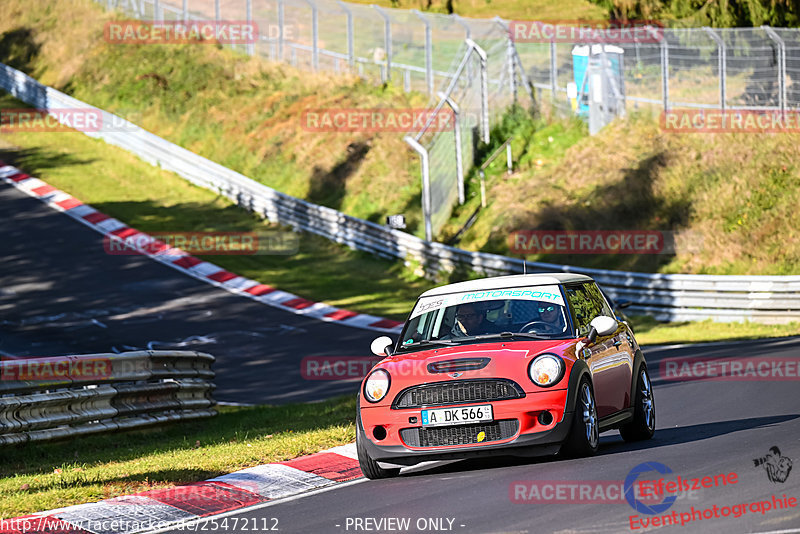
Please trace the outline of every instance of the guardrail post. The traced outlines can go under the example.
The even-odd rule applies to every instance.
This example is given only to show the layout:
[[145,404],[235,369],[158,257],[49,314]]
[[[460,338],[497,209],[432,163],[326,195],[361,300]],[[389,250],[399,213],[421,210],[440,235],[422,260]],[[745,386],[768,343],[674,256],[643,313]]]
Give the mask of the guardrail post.
[[720,80],[720,107],[723,112],[726,108],[726,49],[724,41],[720,38],[718,34],[708,27],[703,27],[707,34],[715,41],[718,46],[718,68]]
[[425,26],[425,50],[426,72],[426,78],[429,94],[434,94],[434,78],[432,62],[432,31],[430,23],[426,17],[422,13],[417,10],[412,10],[413,13],[422,21]]
[[382,71],[382,82],[386,82],[391,80],[392,48],[392,44],[391,21],[389,15],[380,7],[372,3],[371,6],[380,14],[384,21],[384,46],[386,57],[386,66],[385,71]]
[[438,92],[437,96],[445,102],[449,106],[453,113],[454,117],[454,127],[455,149],[457,177],[457,184],[459,204],[465,204],[465,190],[463,164],[462,149],[461,127],[460,120],[460,108],[451,97],[442,92]]
[[284,4],[283,0],[278,0],[278,24],[279,28],[278,43],[278,61],[284,61]]
[[467,39],[467,45],[471,48],[478,54],[480,59],[481,79],[481,127],[484,143],[489,144],[489,119],[488,96],[488,83],[487,60],[486,52],[476,43],[470,39]]
[[316,4],[311,0],[305,0],[312,10],[312,70],[317,71],[319,67],[319,63],[318,18],[318,9]]
[[348,61],[351,68],[355,65],[354,42],[354,31],[352,11],[345,3],[340,0],[337,0],[337,3],[344,12],[345,12],[347,21],[346,25],[347,33]]
[[509,139],[506,145],[507,167],[507,174],[510,175],[513,173],[513,166],[512,155],[511,142],[510,144],[511,139]]
[[[253,21],[252,14],[252,0],[246,0],[246,19],[248,24],[252,25]],[[253,56],[255,51],[255,46],[253,42],[251,42],[246,44],[246,54]]]
[[781,37],[769,26],[762,26],[762,28],[767,34],[778,46],[779,90],[779,105],[781,113],[785,113],[786,105],[786,60],[785,43]]
[[427,150],[416,140],[411,136],[404,136],[404,141],[410,145],[420,156],[421,162],[422,184],[423,188],[422,195],[422,206],[424,221],[426,241],[432,241],[431,210],[432,199],[431,194],[429,168],[429,156]]

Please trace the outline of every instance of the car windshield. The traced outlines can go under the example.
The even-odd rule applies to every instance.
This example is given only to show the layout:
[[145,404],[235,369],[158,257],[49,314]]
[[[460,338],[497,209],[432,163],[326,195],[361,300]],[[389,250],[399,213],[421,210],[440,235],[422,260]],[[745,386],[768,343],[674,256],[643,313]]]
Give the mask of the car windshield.
[[568,332],[569,327],[567,311],[559,285],[525,287],[461,292],[422,298],[418,301],[403,331],[400,345],[401,349],[419,348],[434,345],[444,346],[479,339],[491,339],[495,337],[511,337],[509,333],[521,338],[563,338]]

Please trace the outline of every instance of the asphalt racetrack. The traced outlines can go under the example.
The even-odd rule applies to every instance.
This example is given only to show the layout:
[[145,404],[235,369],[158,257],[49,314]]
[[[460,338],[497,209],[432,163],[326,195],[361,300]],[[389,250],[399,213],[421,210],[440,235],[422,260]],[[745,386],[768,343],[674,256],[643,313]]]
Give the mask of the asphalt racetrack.
[[[502,458],[433,464],[405,470],[399,478],[380,481],[359,480],[314,493],[276,501],[177,529],[172,532],[445,532],[483,533],[506,532],[643,532],[645,523],[658,532],[800,532],[800,465],[786,473],[787,462],[800,463],[800,388],[797,380],[748,379],[731,381],[683,380],[664,375],[664,359],[763,357],[798,359],[800,338],[644,350],[654,385],[658,425],[654,440],[626,445],[615,430],[602,436],[600,453],[595,458],[571,460],[554,457],[531,459]],[[310,381],[300,375],[300,359],[310,355],[365,355],[376,333],[305,318],[236,296],[176,272],[145,257],[104,255],[101,235],[6,185],[0,185],[0,241],[4,255],[0,270],[0,351],[26,357],[152,348],[208,351],[216,356],[217,400],[230,402],[265,403],[314,400],[356,391],[357,381]],[[623,492],[641,480],[676,480],[725,479],[730,483],[677,493],[673,502],[648,503],[650,513],[636,499],[629,503]],[[768,459],[784,470],[769,472],[764,462],[773,445],[781,451]]]

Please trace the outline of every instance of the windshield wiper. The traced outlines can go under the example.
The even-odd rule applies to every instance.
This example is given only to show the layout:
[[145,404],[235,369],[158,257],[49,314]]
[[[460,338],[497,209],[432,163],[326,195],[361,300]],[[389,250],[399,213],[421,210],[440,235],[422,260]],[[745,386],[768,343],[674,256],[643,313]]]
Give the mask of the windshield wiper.
[[411,348],[415,348],[423,346],[440,345],[454,345],[459,344],[451,340],[423,340],[408,344],[401,344],[401,349],[406,347]]

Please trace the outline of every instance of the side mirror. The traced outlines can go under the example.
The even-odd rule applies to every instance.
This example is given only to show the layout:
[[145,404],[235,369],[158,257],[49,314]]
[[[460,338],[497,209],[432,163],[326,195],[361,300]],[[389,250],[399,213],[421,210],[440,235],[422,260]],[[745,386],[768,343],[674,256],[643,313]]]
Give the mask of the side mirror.
[[606,316],[601,315],[593,319],[590,324],[592,328],[596,331],[596,335],[603,336],[611,335],[613,333],[617,330],[618,326],[616,319]]
[[383,357],[392,355],[392,347],[393,343],[392,339],[387,336],[380,336],[372,341],[370,348],[372,353],[378,356]]

